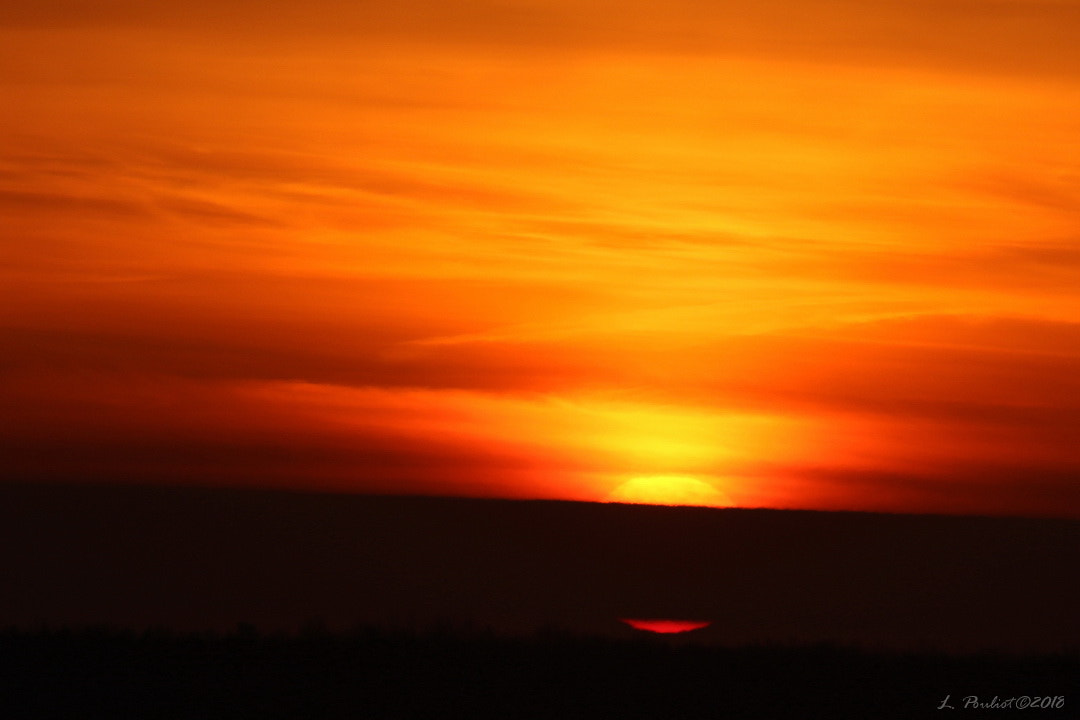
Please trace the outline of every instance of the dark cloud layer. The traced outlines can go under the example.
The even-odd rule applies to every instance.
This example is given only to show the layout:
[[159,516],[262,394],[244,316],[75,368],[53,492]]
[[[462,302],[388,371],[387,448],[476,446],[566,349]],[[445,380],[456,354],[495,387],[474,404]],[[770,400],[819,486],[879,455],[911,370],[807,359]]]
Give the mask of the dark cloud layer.
[[665,4],[649,0],[592,3],[461,0],[438,2],[359,3],[330,0],[302,3],[237,1],[186,3],[183,10],[125,0],[78,3],[49,1],[9,3],[0,18],[8,27],[127,27],[135,29],[199,31],[293,43],[302,38],[336,38],[353,42],[390,38],[400,41],[490,46],[495,48],[582,51],[609,49],[781,57],[933,66],[981,71],[1074,73],[1080,65],[1080,55],[1072,41],[1080,21],[1080,10],[1074,3],[978,0],[927,2],[828,0],[779,0],[737,5],[688,0]]

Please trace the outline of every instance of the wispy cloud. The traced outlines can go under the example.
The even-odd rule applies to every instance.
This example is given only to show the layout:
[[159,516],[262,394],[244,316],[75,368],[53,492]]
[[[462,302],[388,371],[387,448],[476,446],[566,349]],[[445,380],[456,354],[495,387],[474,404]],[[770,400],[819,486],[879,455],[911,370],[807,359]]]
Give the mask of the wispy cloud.
[[[858,501],[895,509],[969,509],[971,468],[1029,466],[1048,483],[1039,502],[1023,503],[1024,483],[998,478],[989,507],[1044,508],[1068,498],[1077,396],[1080,142],[1076,140],[1079,9],[1069,2],[778,0],[736,6],[701,2],[426,2],[192,2],[183,11],[126,0],[81,3],[9,2],[0,12],[0,92],[11,111],[1,121],[0,342],[5,424],[20,431],[19,472],[77,472],[80,461],[108,472],[184,474],[184,462],[218,480],[277,472],[283,483],[356,474],[356,488],[375,488],[389,468],[423,491],[479,492],[469,475],[491,492],[602,498],[606,481],[637,468],[634,452],[614,453],[602,441],[604,423],[625,450],[681,428],[699,445],[742,447],[727,464],[696,461],[702,472],[745,479],[724,491],[743,502],[812,506],[844,496],[842,477],[860,477]],[[593,408],[589,450],[576,444],[582,407]],[[894,494],[886,479],[907,474],[913,479]],[[454,433],[470,412],[476,437]],[[765,418],[753,431],[730,417]],[[655,466],[679,473],[677,453]]]

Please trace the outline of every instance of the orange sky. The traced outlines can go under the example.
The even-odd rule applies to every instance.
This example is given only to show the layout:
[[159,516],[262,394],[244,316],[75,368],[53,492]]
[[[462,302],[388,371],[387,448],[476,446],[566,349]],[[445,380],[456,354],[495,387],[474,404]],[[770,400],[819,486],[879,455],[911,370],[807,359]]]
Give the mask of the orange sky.
[[0,9],[0,455],[7,479],[180,482],[600,500],[641,476],[684,476],[709,484],[738,506],[1080,516],[1080,43],[1080,4],[1064,0],[777,0],[740,4],[685,0],[358,3],[344,0],[191,0],[181,5],[114,0],[81,3],[16,0]]

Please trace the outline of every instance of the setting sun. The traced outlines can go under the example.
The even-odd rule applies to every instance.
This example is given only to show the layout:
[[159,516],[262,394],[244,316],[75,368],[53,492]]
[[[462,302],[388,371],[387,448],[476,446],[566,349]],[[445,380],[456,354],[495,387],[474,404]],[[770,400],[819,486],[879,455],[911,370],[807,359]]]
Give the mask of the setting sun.
[[660,619],[637,619],[621,618],[620,621],[637,630],[660,634],[680,634],[704,628],[712,624],[711,621]]
[[656,475],[635,478],[618,486],[605,498],[606,502],[659,505],[727,507],[731,505],[730,499],[722,492],[709,483],[692,477],[676,475]]

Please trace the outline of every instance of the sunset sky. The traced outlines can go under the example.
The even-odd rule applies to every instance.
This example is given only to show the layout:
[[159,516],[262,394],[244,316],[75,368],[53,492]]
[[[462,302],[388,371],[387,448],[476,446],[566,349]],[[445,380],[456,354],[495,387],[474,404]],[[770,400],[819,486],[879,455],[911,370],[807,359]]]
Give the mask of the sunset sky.
[[627,484],[658,476],[703,487],[736,506],[1080,517],[1080,3],[1070,0],[764,0],[737,4],[702,0],[402,0],[189,0],[185,2],[10,0],[0,10],[0,475],[7,480],[175,483],[574,500],[625,499]]

